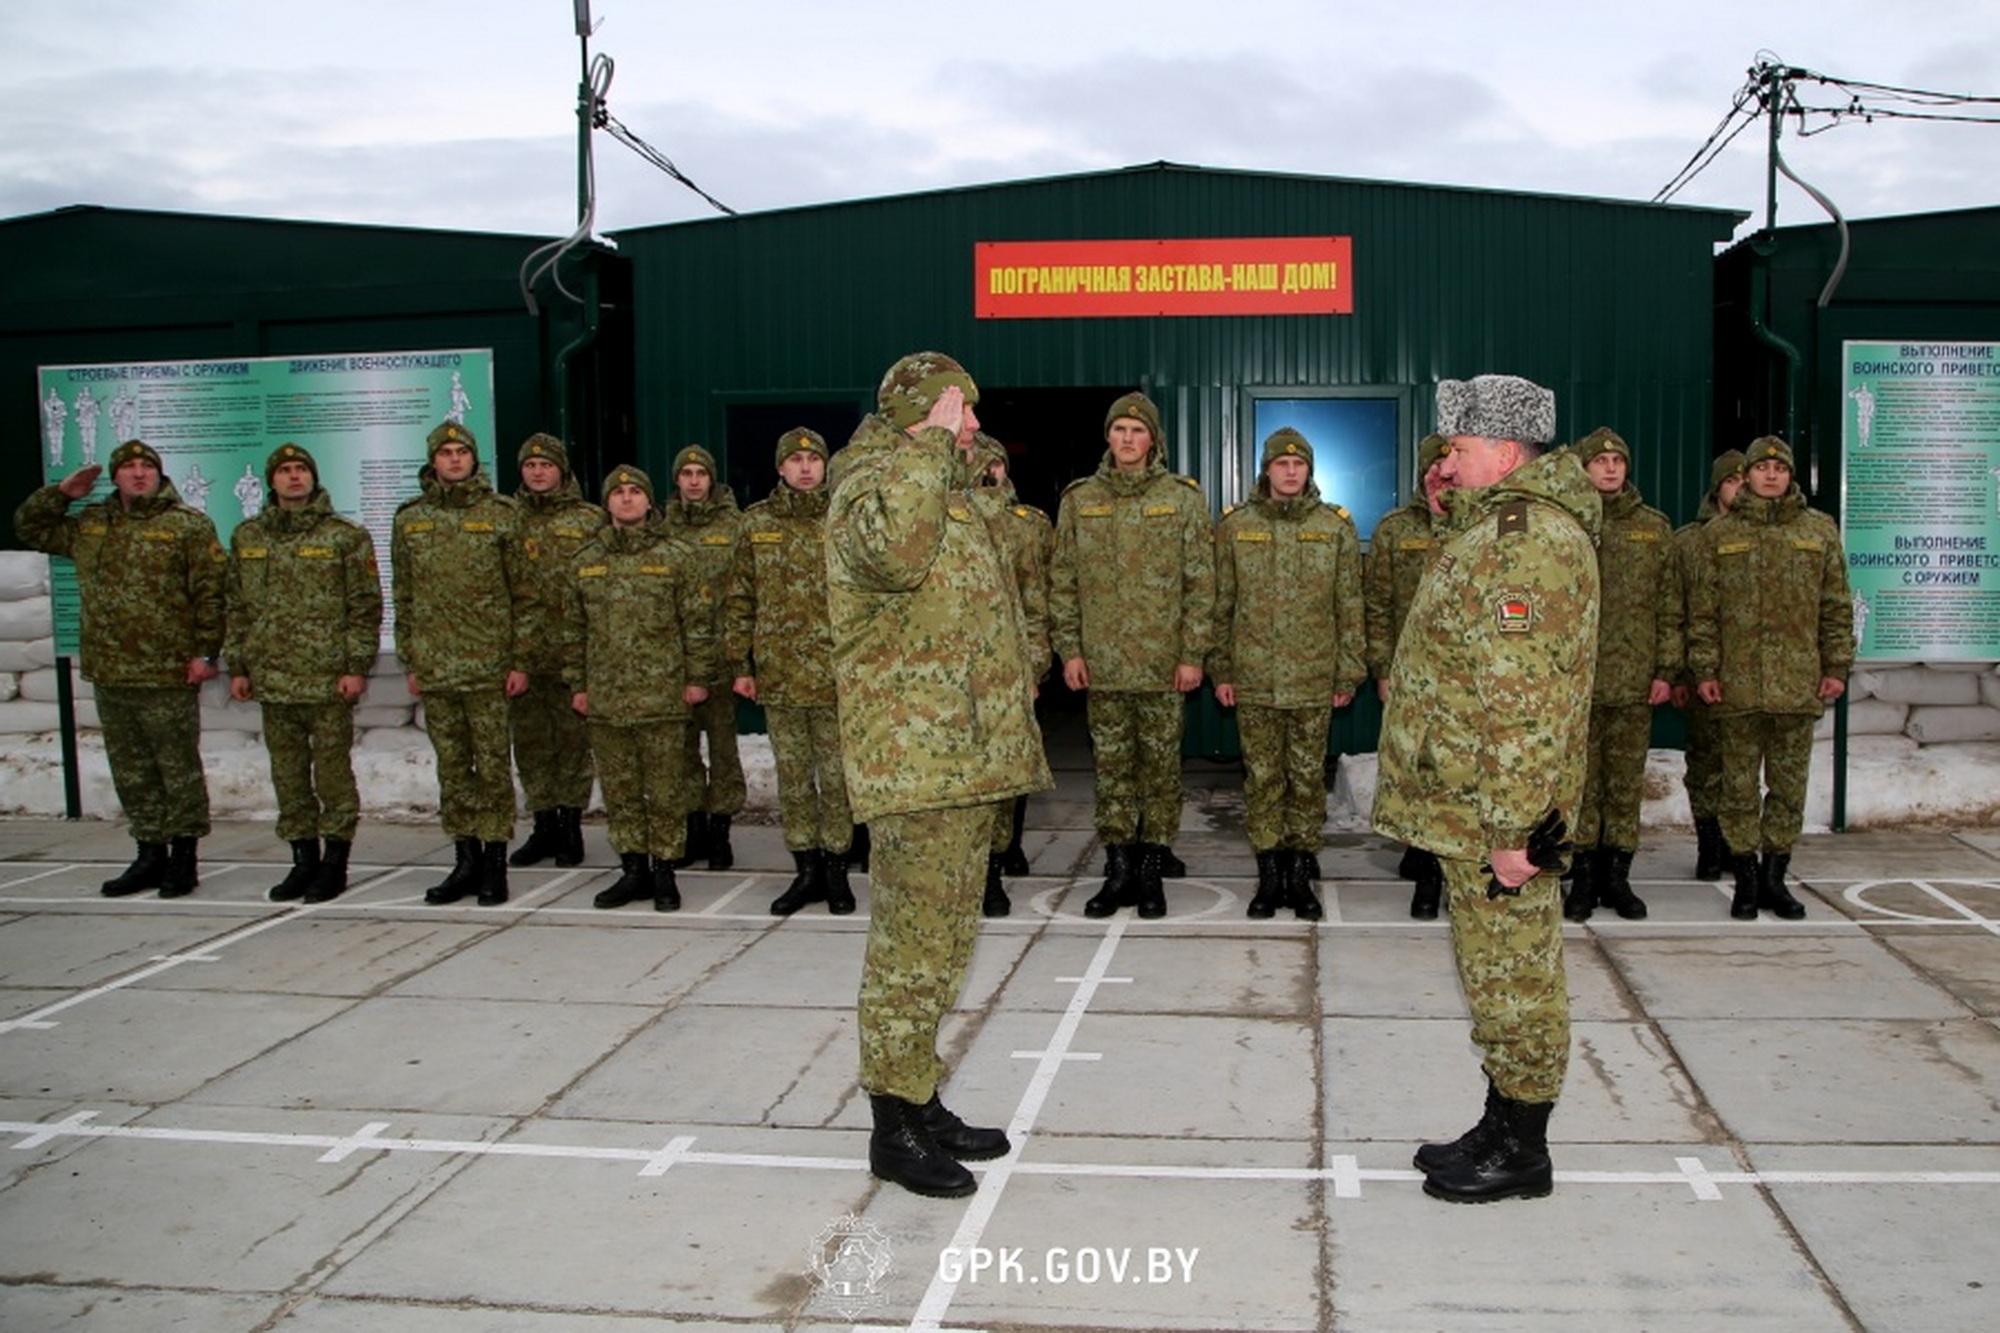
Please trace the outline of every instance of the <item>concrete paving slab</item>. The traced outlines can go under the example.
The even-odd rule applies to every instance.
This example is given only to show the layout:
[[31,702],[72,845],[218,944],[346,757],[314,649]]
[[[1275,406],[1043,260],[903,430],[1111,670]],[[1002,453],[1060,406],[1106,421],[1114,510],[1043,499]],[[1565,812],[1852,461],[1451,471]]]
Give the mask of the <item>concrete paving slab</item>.
[[1871,925],[1900,923],[1931,926],[1981,925],[1991,928],[2000,921],[2000,872],[1981,878],[1941,875],[1868,877],[1852,881],[1825,880],[1819,892],[1831,907],[1856,924]]
[[661,1006],[687,993],[755,943],[755,937],[736,931],[632,929],[595,922],[575,925],[536,923],[523,929],[496,931],[445,923],[448,928],[467,932],[459,947],[423,971],[400,980],[392,989],[395,995],[444,999],[508,999],[546,1003],[569,1002]]
[[0,1287],[0,1327],[23,1330],[90,1329],[94,1333],[157,1333],[164,1329],[247,1329],[265,1326],[285,1310],[287,1302],[264,1295],[242,1296],[124,1288],[109,1292],[97,1287],[74,1288],[36,1284],[10,1284]]
[[81,930],[76,921],[56,912],[16,917],[0,927],[0,975],[8,986],[43,986],[75,989],[96,986],[147,965],[162,956],[198,952],[202,945],[229,933],[236,922],[203,915],[125,912],[104,915]]
[[1870,828],[1836,836],[1804,839],[1795,850],[1790,869],[1794,876],[1816,885],[1823,880],[1841,881],[1906,875],[1992,877],[2000,874],[2000,848],[1986,851],[1969,838],[1942,838],[1934,832]]
[[[1302,932],[1286,937],[1244,937],[1206,933],[1200,938],[1128,937],[1119,950],[1115,970],[1126,980],[1105,986],[1093,999],[1094,1013],[1192,1013],[1285,1016],[1310,1011],[1315,973],[1311,940]],[[1083,974],[1103,937],[1060,935],[1039,939],[1010,982],[1006,998],[1010,1009],[1064,1009],[1074,991],[1073,979]]]
[[1889,929],[1876,934],[1882,945],[1941,987],[1953,1000],[1988,1018],[2000,1017],[2000,975],[1992,966],[1994,944],[1991,932],[1970,927],[1941,931],[1900,933]]
[[1878,942],[1864,937],[1776,937],[1765,940],[1738,935],[1724,938],[1604,939],[1601,944],[1648,1013],[1657,1018],[1726,1017],[1765,1021],[1819,1017],[1944,1019],[1962,1016],[1966,1008]]

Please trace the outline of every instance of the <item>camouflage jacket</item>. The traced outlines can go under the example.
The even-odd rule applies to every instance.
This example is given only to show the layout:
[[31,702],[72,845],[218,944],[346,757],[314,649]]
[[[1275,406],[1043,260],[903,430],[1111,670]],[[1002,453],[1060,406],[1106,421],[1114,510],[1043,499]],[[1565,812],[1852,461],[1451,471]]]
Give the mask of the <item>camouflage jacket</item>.
[[1601,498],[1603,516],[1597,553],[1601,586],[1600,627],[1592,703],[1607,706],[1646,704],[1653,680],[1674,681],[1680,671],[1683,653],[1672,526],[1664,513],[1643,503],[1639,491],[1628,482],[1617,494]]
[[500,687],[509,671],[525,670],[526,654],[518,639],[530,594],[520,569],[524,559],[519,543],[519,509],[513,500],[495,493],[481,471],[454,485],[440,482],[428,464],[420,470],[421,493],[399,506],[392,530],[392,590],[396,652],[406,671],[417,675],[420,689],[450,691]]
[[1366,629],[1366,654],[1368,669],[1378,680],[1387,679],[1399,636],[1425,565],[1436,546],[1433,516],[1422,496],[1382,517],[1372,535],[1362,574]]
[[973,491],[974,504],[1007,557],[1020,603],[1031,672],[1038,681],[1047,675],[1051,662],[1048,604],[1049,565],[1054,547],[1054,527],[1040,509],[1017,502],[1010,482],[1004,482],[1000,488],[980,487]]
[[1345,508],[1320,502],[1316,486],[1292,500],[1272,497],[1261,477],[1252,499],[1227,511],[1216,529],[1216,647],[1209,655],[1206,672],[1215,683],[1234,685],[1237,702],[1280,708],[1308,708],[1330,706],[1333,694],[1352,694],[1366,675],[1359,545],[1354,525]]
[[1693,557],[1694,575],[1689,588],[1688,667],[1697,680],[1718,680],[1723,690],[1717,713],[1820,714],[1824,708],[1816,693],[1821,678],[1846,679],[1854,658],[1853,613],[1842,543],[1832,518],[1809,508],[1797,486],[1775,500],[1756,496],[1745,486],[1728,512],[1703,528]]
[[930,427],[913,439],[880,415],[867,417],[836,463],[837,484],[827,526],[828,587],[833,616],[842,754],[855,819],[996,802],[1052,785],[1033,711],[1033,668],[1024,656],[1027,639],[1007,555],[976,511],[970,473],[949,433]]
[[1683,652],[1676,684],[1692,687],[1698,682],[1687,666],[1687,630],[1691,588],[1696,572],[1701,530],[1721,513],[1712,493],[1702,501],[1695,520],[1676,529],[1673,540],[1676,589],[1676,613],[1681,635]]
[[228,574],[228,632],[223,652],[230,675],[248,677],[256,699],[262,703],[313,704],[337,702],[337,678],[370,674],[379,649],[383,599],[373,540],[366,529],[336,514],[325,490],[319,488],[296,510],[273,505],[233,529]]
[[1142,473],[1119,473],[1108,450],[1096,474],[1072,482],[1061,497],[1050,589],[1051,639],[1059,659],[1084,658],[1094,690],[1172,692],[1175,668],[1182,663],[1201,665],[1212,645],[1214,589],[1212,525],[1206,501],[1194,480],[1168,472],[1155,455]]
[[535,676],[559,676],[565,668],[562,641],[570,573],[577,555],[610,521],[602,508],[586,500],[573,476],[565,476],[557,490],[541,495],[523,489],[513,497],[518,509],[522,619],[517,635],[522,651],[522,668]]
[[1487,488],[1452,490],[1439,531],[1441,546],[1425,572],[1391,665],[1393,681],[1382,727],[1373,823],[1380,833],[1450,858],[1478,859],[1497,849],[1518,849],[1552,806],[1573,820],[1582,788],[1598,622],[1599,583],[1594,548],[1601,508],[1597,494],[1572,453],[1544,453]]
[[726,598],[724,661],[726,675],[756,677],[759,703],[787,706],[830,706],[837,699],[832,672],[832,643],[827,604],[824,523],[828,505],[828,484],[810,492],[796,492],[781,482],[772,495],[744,510]]
[[186,687],[190,660],[219,655],[224,640],[226,560],[210,518],[182,503],[170,482],[163,478],[159,492],[126,508],[115,493],[70,515],[70,499],[52,484],[33,492],[15,512],[16,533],[27,547],[74,561],[81,604],[80,665],[84,679],[114,687]]
[[712,689],[727,692],[731,684],[730,665],[719,649],[724,633],[728,589],[744,518],[729,487],[718,484],[712,487],[708,500],[692,503],[673,497],[662,507],[662,523],[668,532],[689,546],[693,564],[705,588],[705,599],[713,609],[713,632],[718,646],[716,679],[709,683]]
[[575,556],[567,586],[566,628],[562,640],[566,679],[571,691],[589,694],[589,717],[618,724],[686,717],[689,711],[682,694],[687,685],[711,686],[718,675],[713,610],[691,549],[658,522],[631,528],[608,526]]

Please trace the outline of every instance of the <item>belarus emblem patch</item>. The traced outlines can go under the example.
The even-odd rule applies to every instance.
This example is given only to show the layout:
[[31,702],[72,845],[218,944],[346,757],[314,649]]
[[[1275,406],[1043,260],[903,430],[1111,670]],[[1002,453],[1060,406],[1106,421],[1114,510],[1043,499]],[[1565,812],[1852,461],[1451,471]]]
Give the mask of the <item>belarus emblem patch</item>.
[[1530,630],[1533,618],[1532,605],[1526,598],[1508,596],[1500,599],[1496,607],[1496,622],[1498,631],[1504,633],[1525,633]]

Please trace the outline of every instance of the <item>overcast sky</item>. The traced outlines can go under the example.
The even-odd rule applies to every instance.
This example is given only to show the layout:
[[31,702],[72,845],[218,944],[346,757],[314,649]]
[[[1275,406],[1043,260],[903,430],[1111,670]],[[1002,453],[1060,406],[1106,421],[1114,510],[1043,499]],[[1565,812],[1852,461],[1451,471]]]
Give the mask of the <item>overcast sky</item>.
[[[1198,165],[1645,200],[1671,180],[1721,120],[1759,52],[1837,79],[2000,97],[2000,0],[1685,0],[1628,5],[1622,0],[1019,0],[987,4],[861,0],[595,0],[592,50],[616,61],[608,109],[710,193],[741,212],[1166,161]],[[0,217],[81,204],[562,235],[577,221],[575,102],[581,60],[569,0],[0,0]],[[1782,142],[1788,163],[1852,218],[2000,203],[2000,126],[1876,121]],[[702,200],[602,133],[597,136],[599,232],[709,214]],[[1764,131],[1748,130],[1675,202],[1764,211]],[[1824,220],[1805,193],[1781,186],[1780,225]]]

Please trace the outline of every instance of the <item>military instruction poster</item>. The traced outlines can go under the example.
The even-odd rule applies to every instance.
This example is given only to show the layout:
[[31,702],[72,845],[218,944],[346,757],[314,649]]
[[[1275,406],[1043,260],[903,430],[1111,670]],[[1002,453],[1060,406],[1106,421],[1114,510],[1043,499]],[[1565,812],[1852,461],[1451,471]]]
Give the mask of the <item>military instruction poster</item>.
[[[430,430],[446,419],[461,421],[474,433],[489,477],[494,475],[493,359],[491,348],[322,354],[262,358],[39,367],[37,387],[44,479],[53,483],[82,467],[102,464],[119,443],[137,437],[155,448],[181,500],[212,518],[225,549],[235,525],[258,514],[266,502],[264,463],[279,444],[296,443],[314,454],[321,483],[338,513],[366,527],[374,538],[387,596],[392,518],[400,502],[416,493]],[[50,560],[57,652],[74,655],[78,649],[78,605],[73,564],[64,558]],[[91,501],[111,493],[109,474],[98,477]],[[392,644],[393,609],[385,606],[384,650]]]
[[1842,409],[1844,453],[1842,527],[1853,593],[1859,660],[1983,661],[2000,659],[2000,342],[1921,343],[1848,341],[1843,344]]

